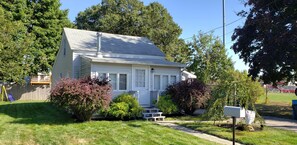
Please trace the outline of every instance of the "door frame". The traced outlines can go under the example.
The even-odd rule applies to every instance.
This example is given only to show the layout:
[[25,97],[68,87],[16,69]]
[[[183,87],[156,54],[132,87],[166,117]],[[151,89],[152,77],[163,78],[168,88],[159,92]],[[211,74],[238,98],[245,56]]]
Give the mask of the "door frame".
[[[138,99],[139,104],[144,107],[150,107],[151,103],[150,98],[150,83],[151,85],[150,78],[150,66],[144,65],[132,65],[132,73],[131,77],[132,79],[131,84],[132,82],[131,87],[133,91],[139,91],[138,95],[139,101]],[[145,71],[145,85],[144,90],[141,90],[144,88],[140,88],[136,87],[135,80],[136,82],[135,74],[136,76],[136,69],[144,69]],[[146,91],[147,98],[145,99],[145,104],[144,105],[142,101],[144,101],[144,100],[139,100],[142,99],[144,98],[139,95],[141,95],[140,91]]]

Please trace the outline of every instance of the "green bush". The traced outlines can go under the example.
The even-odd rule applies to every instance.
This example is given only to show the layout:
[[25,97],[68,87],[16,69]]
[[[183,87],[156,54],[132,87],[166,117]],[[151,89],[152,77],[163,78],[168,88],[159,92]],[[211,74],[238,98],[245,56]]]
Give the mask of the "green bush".
[[118,97],[114,99],[111,105],[109,110],[108,111],[108,115],[115,118],[120,119],[133,119],[141,117],[141,113],[143,109],[142,108],[139,104],[137,100],[132,95],[125,93],[118,96]]
[[164,95],[162,96],[161,97],[160,95],[159,100],[156,104],[159,109],[165,114],[173,114],[178,113],[178,109],[177,105],[173,102],[171,96],[169,95]]

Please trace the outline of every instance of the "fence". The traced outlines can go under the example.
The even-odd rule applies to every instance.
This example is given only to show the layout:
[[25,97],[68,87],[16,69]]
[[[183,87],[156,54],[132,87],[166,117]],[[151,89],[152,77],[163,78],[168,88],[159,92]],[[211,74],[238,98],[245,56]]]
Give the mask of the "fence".
[[12,94],[15,100],[47,100],[50,94],[50,89],[51,89],[50,85],[33,85],[27,84],[29,85],[25,85],[13,84],[15,85],[8,86],[7,89],[8,94]]

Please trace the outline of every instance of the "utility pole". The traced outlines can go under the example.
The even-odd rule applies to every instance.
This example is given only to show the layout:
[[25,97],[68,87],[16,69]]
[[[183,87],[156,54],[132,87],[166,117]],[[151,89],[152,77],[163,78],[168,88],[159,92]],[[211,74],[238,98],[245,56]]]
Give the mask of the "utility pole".
[[222,7],[223,13],[223,45],[225,49],[225,35],[226,31],[225,22],[225,0],[222,0],[222,4],[223,8]]

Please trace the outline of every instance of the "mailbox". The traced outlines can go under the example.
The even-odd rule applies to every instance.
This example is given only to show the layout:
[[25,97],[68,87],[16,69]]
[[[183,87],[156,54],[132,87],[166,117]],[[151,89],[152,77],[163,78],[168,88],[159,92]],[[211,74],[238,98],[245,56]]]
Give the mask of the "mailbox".
[[238,118],[245,117],[245,109],[240,107],[230,106],[224,106],[224,114],[225,116],[229,116]]

